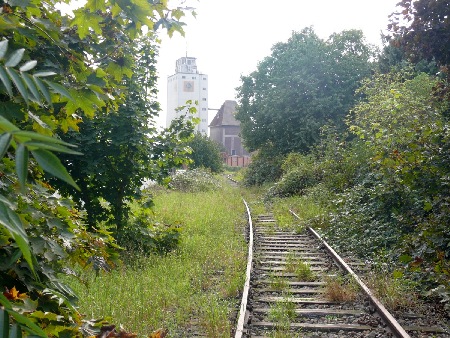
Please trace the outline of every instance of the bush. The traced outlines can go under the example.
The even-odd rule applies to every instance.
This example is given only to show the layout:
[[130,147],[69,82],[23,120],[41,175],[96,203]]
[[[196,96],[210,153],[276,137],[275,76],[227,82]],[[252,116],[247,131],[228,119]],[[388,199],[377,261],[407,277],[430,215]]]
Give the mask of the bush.
[[203,169],[192,169],[194,170],[179,171],[171,177],[172,179],[169,185],[172,189],[184,192],[202,192],[219,189],[221,186],[220,182],[212,175],[210,171]]
[[223,162],[222,158],[221,153],[223,149],[218,143],[212,140],[208,136],[197,133],[192,140],[189,141],[188,144],[192,150],[192,153],[188,156],[192,161],[191,168],[206,168],[213,172],[218,173],[223,171]]
[[283,157],[277,154],[273,154],[270,150],[261,150],[258,154],[252,157],[252,161],[246,169],[244,173],[244,178],[243,182],[245,186],[259,186],[265,183],[274,182],[278,180],[282,175],[282,171],[281,167],[283,162]]
[[310,156],[306,156],[299,154],[292,153],[287,156],[281,167],[285,173],[280,181],[270,188],[267,194],[267,197],[286,197],[296,195],[303,195],[307,188],[311,187],[319,183],[322,178],[322,174],[314,159]]
[[121,229],[117,236],[118,244],[126,249],[127,254],[130,253],[133,255],[138,254],[148,255],[153,253],[160,254],[165,254],[175,249],[179,245],[181,234],[181,228],[180,224],[171,225],[159,223],[154,221],[153,212],[149,207],[152,200],[147,197],[147,201],[143,200],[135,202],[132,208],[131,216],[128,223]]

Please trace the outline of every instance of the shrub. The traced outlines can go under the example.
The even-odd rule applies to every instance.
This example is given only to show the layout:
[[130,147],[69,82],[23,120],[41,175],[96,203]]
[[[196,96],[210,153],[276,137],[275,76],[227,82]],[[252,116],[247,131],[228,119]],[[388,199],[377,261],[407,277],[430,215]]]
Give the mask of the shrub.
[[282,165],[283,157],[268,150],[262,150],[252,157],[252,161],[246,169],[244,173],[244,178],[243,182],[245,186],[259,186],[269,182],[274,182],[278,180],[282,175],[282,171],[281,167]]
[[219,173],[223,171],[223,162],[221,154],[222,148],[218,143],[212,140],[207,136],[198,133],[193,136],[195,137],[187,143],[190,147],[192,149],[192,153],[188,156],[192,161],[191,168],[207,168],[213,172]]
[[319,183],[322,178],[322,174],[319,167],[311,156],[306,156],[299,154],[289,154],[283,163],[282,168],[285,173],[280,181],[270,188],[267,194],[267,197],[285,197],[304,194],[306,189]]
[[117,236],[118,244],[125,248],[127,253],[131,253],[131,255],[140,254],[147,255],[155,253],[158,254],[165,254],[175,249],[179,245],[181,234],[181,228],[180,224],[165,224],[154,221],[153,212],[148,206],[152,200],[147,197],[148,201],[142,200],[134,202],[130,218],[127,224],[121,229]]
[[219,189],[221,186],[220,182],[212,175],[210,171],[203,169],[192,169],[194,170],[180,171],[173,175],[171,181],[169,185],[172,189],[184,192],[202,192]]

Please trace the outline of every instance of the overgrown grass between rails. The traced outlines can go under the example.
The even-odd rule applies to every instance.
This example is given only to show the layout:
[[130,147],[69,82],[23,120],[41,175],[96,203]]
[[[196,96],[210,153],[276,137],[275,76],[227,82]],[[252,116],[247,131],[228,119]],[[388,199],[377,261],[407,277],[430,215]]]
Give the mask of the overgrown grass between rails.
[[[313,194],[311,195],[296,196],[285,198],[277,198],[272,200],[272,209],[276,212],[275,216],[281,224],[288,228],[290,227],[297,232],[301,232],[305,226],[321,227],[325,225],[324,217],[327,213],[326,207],[318,201],[316,196]],[[293,217],[289,211],[290,209],[298,215],[300,219]]]
[[162,256],[139,257],[129,266],[96,277],[92,274],[83,276],[87,281],[87,287],[75,281],[71,285],[81,297],[80,312],[94,318],[109,317],[112,323],[121,324],[129,331],[135,332],[141,337],[147,337],[149,333],[161,327],[169,329],[169,337],[189,337],[188,329],[193,326],[210,337],[229,337],[231,332],[233,311],[239,301],[235,298],[239,293],[244,283],[246,256],[246,246],[243,234],[245,224],[244,207],[238,191],[224,184],[223,190],[217,191],[193,193],[169,192],[158,192],[155,198],[155,214],[162,222],[183,224],[180,247],[175,251]]

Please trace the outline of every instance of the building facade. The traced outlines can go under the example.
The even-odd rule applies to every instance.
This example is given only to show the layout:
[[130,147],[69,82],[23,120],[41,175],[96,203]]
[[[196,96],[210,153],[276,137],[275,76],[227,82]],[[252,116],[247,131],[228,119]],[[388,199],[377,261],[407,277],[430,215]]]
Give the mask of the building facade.
[[192,57],[182,57],[176,61],[175,74],[168,77],[167,84],[167,108],[166,125],[168,127],[173,119],[183,115],[189,115],[185,110],[178,110],[177,107],[185,106],[187,101],[192,101],[192,106],[198,110],[195,116],[201,120],[197,127],[197,131],[207,136],[208,126],[208,76],[199,72],[197,69],[196,58]]
[[236,101],[230,100],[226,100],[223,104],[210,124],[210,138],[220,144],[224,146],[227,157],[231,156],[248,157],[249,153],[243,147],[240,135],[240,122],[235,119],[234,115],[236,111]]

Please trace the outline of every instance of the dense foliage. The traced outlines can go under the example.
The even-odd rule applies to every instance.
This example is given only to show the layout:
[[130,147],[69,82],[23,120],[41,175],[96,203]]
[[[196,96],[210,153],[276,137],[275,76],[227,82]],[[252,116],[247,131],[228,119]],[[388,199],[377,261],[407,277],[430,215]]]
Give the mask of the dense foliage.
[[203,192],[220,189],[221,185],[219,181],[213,175],[210,171],[203,168],[196,168],[198,169],[186,170],[188,171],[183,170],[176,172],[173,176],[169,186],[173,189],[178,191],[185,192]]
[[[133,76],[125,81],[124,86],[128,92],[123,102],[115,112],[108,112],[104,108],[96,114],[95,118],[85,120],[80,126],[79,131],[72,131],[61,136],[66,141],[78,145],[83,156],[67,155],[63,157],[71,175],[81,188],[79,192],[66,185],[57,184],[61,190],[74,196],[78,205],[86,210],[88,223],[92,229],[100,222],[106,221],[116,226],[118,233],[127,223],[129,210],[127,201],[139,197],[142,185],[145,179],[154,179],[161,183],[168,178],[170,168],[179,166],[186,161],[187,147],[182,144],[190,139],[193,133],[193,124],[189,119],[183,125],[182,120],[176,121],[162,134],[157,135],[154,119],[159,112],[159,104],[155,101],[156,93],[156,48],[154,39],[140,40],[130,47],[128,53],[134,56]],[[103,208],[103,199],[109,204],[109,208]],[[180,134],[184,127],[185,132]]]
[[[373,73],[364,72],[352,82],[340,82],[343,76],[337,73],[336,68],[351,76],[352,68],[368,70],[370,65],[363,69],[358,56],[370,54],[346,52],[343,56],[328,60],[317,52],[333,44],[335,40],[321,41],[310,31],[295,33],[288,43],[275,45],[271,56],[265,59],[254,73],[243,78],[239,93],[240,97],[239,118],[243,124],[243,135],[249,147],[265,152],[267,156],[258,157],[247,170],[244,182],[250,185],[279,180],[268,189],[266,197],[270,199],[297,195],[309,201],[313,200],[319,205],[309,222],[320,226],[331,241],[342,250],[394,267],[393,275],[397,278],[408,278],[414,284],[419,283],[426,294],[438,296],[450,309],[450,295],[449,168],[449,146],[448,45],[441,42],[449,39],[448,17],[449,3],[445,0],[400,1],[400,12],[392,14],[390,41],[378,59],[374,58]],[[316,69],[325,69],[329,63],[333,72],[324,73],[344,87],[334,90],[326,76],[314,77]],[[348,60],[344,65],[333,64],[333,60]],[[305,62],[308,55],[321,64]],[[297,85],[303,81],[311,83],[311,87]],[[288,53],[291,46],[296,53]],[[337,52],[345,50],[335,46]],[[335,105],[331,110],[327,103]],[[304,142],[307,136],[311,143]],[[277,158],[276,153],[285,155]]]
[[319,141],[320,128],[325,124],[334,123],[342,130],[344,129],[343,119],[355,101],[354,92],[364,78],[370,74],[371,68],[370,59],[374,56],[373,49],[367,45],[361,32],[353,30],[331,35],[327,41],[320,39],[311,28],[306,28],[299,32],[294,32],[286,43],[278,43],[273,46],[271,55],[259,63],[257,71],[241,78],[242,83],[238,90],[239,105],[236,117],[241,123],[242,134],[246,147],[251,151],[269,147],[279,154],[286,154],[293,151],[306,152]]
[[[5,291],[0,297],[1,308],[1,334],[9,331],[9,319],[13,324],[11,333],[20,338],[22,330],[40,336],[76,336],[79,329],[91,335],[87,325],[82,326],[81,317],[74,306],[77,296],[58,279],[60,272],[73,273],[63,268],[69,262],[85,267],[99,261],[112,266],[115,255],[113,238],[100,227],[87,229],[83,212],[76,209],[70,199],[61,197],[49,183],[49,177],[55,177],[78,189],[80,189],[54,152],[79,155],[72,145],[61,140],[59,136],[71,131],[79,132],[81,126],[96,115],[105,118],[107,113],[115,114],[121,108],[126,111],[126,92],[136,90],[129,85],[136,67],[136,57],[129,51],[134,41],[142,35],[144,25],[149,28],[148,34],[152,35],[158,25],[164,25],[170,33],[182,29],[179,20],[184,14],[181,8],[169,9],[166,2],[150,3],[139,1],[88,1],[71,15],[63,15],[56,7],[57,3],[70,1],[1,1],[0,18],[0,82],[0,152],[2,156],[0,166],[1,177],[0,214],[0,287]],[[158,155],[155,165],[161,168],[171,162],[172,154],[167,155],[156,146]],[[184,132],[184,127],[157,137],[161,144],[172,143],[169,134],[178,136]]]
[[450,11],[450,4],[448,0],[419,0],[413,1],[407,0],[403,0],[398,3],[399,11],[391,15],[391,22],[388,27],[390,31],[390,37],[394,45],[401,47],[401,48],[411,61],[417,62],[423,59],[430,61],[436,61],[439,66],[446,66],[450,65],[450,47],[448,43],[442,43],[450,40],[450,22],[447,15]]
[[347,117],[348,133],[338,134],[332,129],[324,129],[322,141],[309,155],[291,154],[286,158],[282,166],[284,173],[281,180],[269,189],[267,196],[271,198],[295,195],[312,195],[320,203],[326,205],[328,212],[311,221],[323,227],[326,235],[341,249],[371,260],[388,259],[397,267],[396,276],[405,275],[421,283],[425,290],[434,290],[444,301],[448,301],[450,261],[448,220],[449,210],[448,180],[449,174],[449,122],[445,115],[448,105],[433,94],[440,80],[435,77],[407,69],[402,71],[376,75],[365,81],[359,92],[366,98],[358,103]]
[[191,168],[205,168],[209,169],[213,172],[217,173],[223,171],[223,162],[221,154],[222,149],[220,145],[216,142],[212,140],[207,136],[200,133],[196,133],[192,140],[190,140],[187,144],[191,149],[192,151],[189,157],[192,161],[190,165]]

